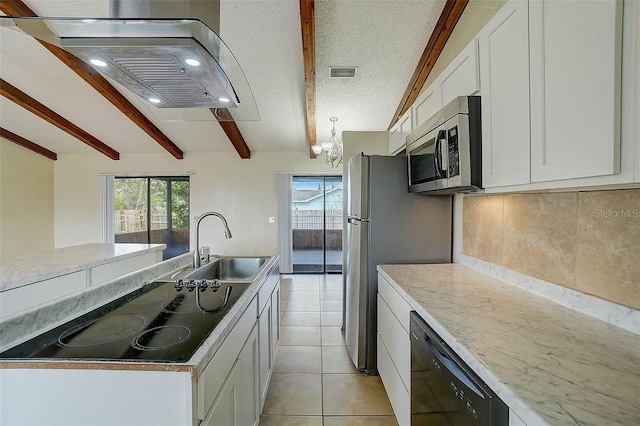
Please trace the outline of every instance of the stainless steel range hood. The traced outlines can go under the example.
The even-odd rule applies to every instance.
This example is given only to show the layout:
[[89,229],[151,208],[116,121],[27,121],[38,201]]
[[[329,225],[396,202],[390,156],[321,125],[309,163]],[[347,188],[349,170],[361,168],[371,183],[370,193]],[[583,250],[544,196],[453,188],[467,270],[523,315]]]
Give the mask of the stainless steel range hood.
[[213,29],[219,27],[219,0],[110,0],[110,18],[90,18],[0,17],[0,26],[20,31],[69,51],[144,100],[148,105],[158,108],[227,110],[215,115],[217,120],[258,120],[259,116],[253,95],[242,69],[230,50]]

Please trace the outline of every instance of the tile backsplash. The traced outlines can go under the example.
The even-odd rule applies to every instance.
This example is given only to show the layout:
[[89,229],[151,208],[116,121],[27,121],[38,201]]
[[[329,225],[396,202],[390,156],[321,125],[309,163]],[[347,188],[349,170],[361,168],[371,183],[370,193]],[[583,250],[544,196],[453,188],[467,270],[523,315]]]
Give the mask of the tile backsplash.
[[465,196],[463,200],[463,253],[533,277],[554,283],[640,310],[640,189],[627,190],[531,194]]

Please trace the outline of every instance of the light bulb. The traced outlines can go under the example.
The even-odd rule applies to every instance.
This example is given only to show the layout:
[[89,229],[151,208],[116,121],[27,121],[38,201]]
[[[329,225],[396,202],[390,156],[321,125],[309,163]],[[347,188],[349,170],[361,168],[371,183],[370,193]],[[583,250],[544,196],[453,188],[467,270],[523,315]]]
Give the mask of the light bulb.
[[107,65],[107,63],[101,60],[97,59],[91,59],[90,62],[92,64],[99,67],[106,67]]

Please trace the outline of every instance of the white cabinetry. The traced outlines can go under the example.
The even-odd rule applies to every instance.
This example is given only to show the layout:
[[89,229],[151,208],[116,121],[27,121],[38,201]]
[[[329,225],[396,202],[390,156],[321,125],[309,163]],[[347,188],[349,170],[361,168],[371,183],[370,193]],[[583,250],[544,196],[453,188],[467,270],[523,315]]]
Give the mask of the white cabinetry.
[[417,128],[432,116],[442,107],[458,96],[467,96],[476,94],[480,89],[480,80],[478,54],[478,43],[475,38],[470,44],[466,46],[458,56],[453,60],[430,86],[426,88],[413,104],[411,108],[413,115],[413,129]]
[[212,409],[201,424],[208,426],[248,426],[258,424],[258,416],[259,418],[257,389],[258,375],[258,335],[256,327],[254,326],[231,371],[222,389],[214,402]]
[[440,91],[436,84],[432,84],[417,98],[412,107],[415,127],[417,127],[426,121],[438,111],[442,106],[442,96]]
[[520,0],[508,2],[479,34],[480,71],[482,91],[482,137],[483,187],[489,187],[530,183],[529,57],[528,42],[528,2]]
[[509,0],[479,34],[483,137],[483,183],[487,193],[566,188],[599,187],[629,187],[640,178],[639,125],[640,117],[638,85],[638,28],[640,21],[637,2],[617,0],[599,1]]
[[401,152],[406,146],[406,137],[413,129],[411,108],[405,112],[405,113],[398,121],[390,131],[389,144],[389,155],[395,155]]
[[478,42],[474,38],[431,85],[424,90],[409,109],[390,130],[389,141],[389,153],[394,155],[401,151],[406,145],[406,136],[413,130],[422,124],[435,114],[438,110],[458,96],[466,96],[476,94],[480,89],[480,82],[478,52]]
[[410,391],[411,363],[409,331],[409,318],[410,306],[379,273],[378,278],[378,321],[377,325],[378,359],[378,369],[386,391],[399,424],[409,426],[411,413],[410,404]]
[[575,1],[531,0],[529,6],[531,97],[531,178],[533,182],[615,174],[620,171],[620,112],[622,1]]
[[258,318],[259,342],[259,385],[260,409],[262,409],[270,383],[271,376],[275,362],[275,352],[279,337],[279,283],[278,281]]
[[[233,370],[241,353],[243,348],[253,332],[256,321],[257,311],[257,296],[242,315],[222,344],[216,353],[199,376],[197,384],[197,417],[200,419],[206,419],[216,400],[219,400],[223,388],[230,379],[229,372]],[[257,396],[257,388],[254,381],[255,392]],[[258,361],[256,358],[256,369]]]
[[480,89],[478,54],[478,41],[474,38],[452,62],[437,79],[437,84],[440,88],[442,106],[446,105],[458,96],[466,96],[476,94]]

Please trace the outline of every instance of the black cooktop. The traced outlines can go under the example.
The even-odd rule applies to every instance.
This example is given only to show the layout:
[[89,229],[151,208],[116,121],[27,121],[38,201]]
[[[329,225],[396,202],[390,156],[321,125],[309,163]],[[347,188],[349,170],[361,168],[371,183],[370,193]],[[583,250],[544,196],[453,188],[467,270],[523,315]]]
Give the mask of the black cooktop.
[[[116,360],[170,362],[187,362],[249,285],[248,283],[223,283],[216,293],[209,289],[199,293],[199,307],[196,301],[196,293],[200,290],[177,292],[172,283],[158,282],[144,287],[23,343],[0,354],[1,359],[49,359],[53,358],[81,360]],[[222,307],[228,287],[232,287],[225,306],[215,312],[206,312]]]

